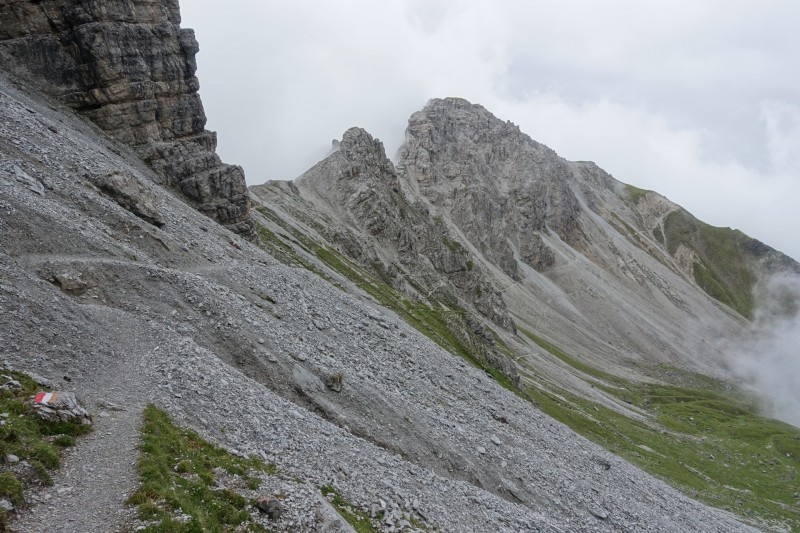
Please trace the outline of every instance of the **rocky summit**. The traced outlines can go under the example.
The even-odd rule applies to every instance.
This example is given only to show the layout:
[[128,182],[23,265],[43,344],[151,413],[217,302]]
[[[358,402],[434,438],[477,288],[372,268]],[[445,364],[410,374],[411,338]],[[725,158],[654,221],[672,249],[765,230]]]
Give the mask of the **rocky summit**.
[[[745,338],[761,304],[761,286],[773,276],[800,272],[796,261],[737,231],[709,226],[655,192],[623,184],[592,163],[567,161],[480,106],[458,98],[434,99],[412,116],[396,165],[387,158],[381,142],[359,127],[347,130],[325,158],[293,182],[271,182],[245,190],[242,171],[218,161],[193,78],[196,44],[190,30],[181,29],[177,2],[145,0],[89,2],[13,0],[0,5],[0,355],[6,384],[0,387],[0,525],[13,531],[410,531],[489,532],[790,530],[800,525],[796,489],[799,430],[767,418],[744,395],[726,365],[724,340]],[[92,421],[76,438],[34,419],[33,398],[19,398],[24,390],[57,390]],[[800,296],[785,290],[778,314],[796,313]]]

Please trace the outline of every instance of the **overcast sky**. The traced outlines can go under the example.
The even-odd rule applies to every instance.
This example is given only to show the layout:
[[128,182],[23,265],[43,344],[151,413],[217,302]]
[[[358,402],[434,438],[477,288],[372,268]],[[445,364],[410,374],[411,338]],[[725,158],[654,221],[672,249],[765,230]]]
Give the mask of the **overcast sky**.
[[433,97],[459,96],[482,105],[501,118],[518,124],[524,132],[571,160],[592,160],[620,180],[661,193],[711,224],[737,228],[800,260],[800,93],[800,2],[792,1],[553,0],[459,1],[411,0],[264,1],[260,0],[182,0],[183,26],[195,29],[201,47],[198,74],[210,129],[219,131],[219,152],[225,161],[243,165],[250,185],[273,179],[293,179],[324,156],[333,140],[351,126],[361,126],[383,141],[391,159],[402,142],[408,117]]

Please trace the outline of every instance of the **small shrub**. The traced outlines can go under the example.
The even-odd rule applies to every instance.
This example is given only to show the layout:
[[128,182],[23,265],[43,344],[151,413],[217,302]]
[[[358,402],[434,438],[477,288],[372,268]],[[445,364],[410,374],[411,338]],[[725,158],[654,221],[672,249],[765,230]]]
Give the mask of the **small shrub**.
[[39,461],[34,460],[29,462],[30,463],[37,475],[42,484],[46,486],[53,486],[53,481],[47,468]]
[[66,435],[62,434],[57,436],[53,441],[53,445],[54,444],[63,448],[75,446],[76,442],[75,438],[70,435]]
[[14,505],[18,505],[22,503],[22,485],[13,473],[9,472],[0,473],[0,497],[9,499]]
[[39,461],[45,468],[52,469],[58,468],[60,462],[58,451],[49,443],[43,441],[35,444],[31,449],[30,458]]

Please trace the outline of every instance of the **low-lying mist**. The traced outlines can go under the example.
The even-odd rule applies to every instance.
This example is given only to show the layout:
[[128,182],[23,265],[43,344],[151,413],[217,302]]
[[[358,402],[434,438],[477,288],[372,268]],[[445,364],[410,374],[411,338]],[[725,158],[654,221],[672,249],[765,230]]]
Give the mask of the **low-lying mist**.
[[755,292],[757,309],[754,321],[744,340],[730,349],[728,361],[732,370],[762,400],[765,414],[800,427],[800,274],[779,274],[758,285]]

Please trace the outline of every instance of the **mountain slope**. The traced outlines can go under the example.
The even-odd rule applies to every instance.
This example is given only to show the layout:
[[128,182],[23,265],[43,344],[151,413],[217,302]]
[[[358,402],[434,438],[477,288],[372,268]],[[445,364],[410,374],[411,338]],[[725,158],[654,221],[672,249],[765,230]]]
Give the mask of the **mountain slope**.
[[[344,497],[366,510],[383,500],[388,509],[408,510],[418,520],[444,531],[595,530],[626,530],[644,522],[653,529],[726,531],[747,529],[728,515],[697,503],[568,430],[415,332],[389,313],[347,294],[311,274],[285,267],[251,244],[231,245],[233,234],[199,214],[166,189],[132,156],[116,154],[116,144],[67,110],[23,94],[4,82],[0,84],[0,188],[0,298],[2,302],[2,357],[7,365],[58,379],[62,387],[75,390],[95,414],[100,399],[126,405],[133,415],[147,401],[154,401],[205,436],[244,453],[264,456],[283,472],[316,486],[333,483]],[[24,523],[47,530],[68,522],[78,529],[101,530],[117,522],[123,494],[103,495],[105,470],[92,462],[69,478],[56,475],[53,492],[68,487],[51,506],[34,506]],[[91,462],[115,452],[119,464],[129,464],[135,454],[135,436],[100,418]],[[325,387],[326,378],[337,371],[344,377],[341,393]],[[163,222],[160,226],[140,216],[152,208]],[[76,517],[70,510],[82,506],[85,512]]]
[[510,318],[530,331],[585,357],[585,362],[629,375],[632,360],[647,365],[669,363],[714,373],[722,363],[719,348],[706,341],[739,333],[753,309],[753,283],[781,270],[798,270],[797,262],[746,236],[704,225],[661,196],[624,185],[592,163],[568,162],[481,107],[459,99],[434,100],[411,118],[396,172],[377,143],[362,130],[349,130],[336,151],[293,183],[272,182],[251,189],[267,210],[280,209],[281,220],[295,221],[295,229],[338,251],[410,297],[427,301],[433,293],[443,305],[470,310],[474,319],[494,328],[498,337],[520,355],[541,349],[514,331]]
[[[779,273],[799,271],[797,262],[734,229],[708,227],[659,194],[621,183],[591,162],[569,162],[484,109],[460,99],[433,100],[411,118],[396,170],[386,158],[381,145],[361,129],[349,130],[324,160],[293,182],[272,182],[250,188],[267,239],[290,255],[288,262],[317,272],[322,277],[395,310],[401,318],[455,354],[475,362],[454,343],[440,342],[459,327],[415,311],[419,305],[435,307],[489,327],[497,353],[475,363],[498,381],[583,434],[698,495],[734,510],[743,505],[734,485],[751,474],[718,468],[706,460],[745,447],[774,446],[795,434],[790,427],[757,422],[757,407],[733,391],[727,371],[729,346],[751,335],[749,326],[758,284]],[[694,447],[697,429],[679,423],[681,409],[692,410],[718,445]],[[497,316],[482,309],[471,296],[484,293],[486,286],[514,327],[502,327]],[[753,515],[798,519],[788,507],[764,502],[751,504]],[[752,432],[757,443],[729,437],[750,424],[770,430]],[[767,494],[774,472],[750,484],[749,493]],[[782,445],[781,468],[793,470],[793,448]],[[640,450],[654,450],[661,459],[654,461]],[[660,436],[666,430],[676,431],[667,439]],[[741,461],[745,472],[756,465]],[[796,309],[796,301],[784,309]]]
[[[260,457],[276,473],[264,489],[283,496],[286,513],[269,527],[279,531],[348,530],[320,519],[321,496],[334,490],[382,531],[748,531],[743,520],[761,527],[797,527],[791,482],[800,471],[797,429],[762,418],[728,384],[686,371],[691,367],[714,371],[719,350],[703,341],[741,331],[745,319],[699,289],[693,263],[715,270],[717,284],[737,284],[706,231],[670,232],[664,221],[678,208],[657,195],[626,188],[592,164],[568,162],[482,109],[459,99],[434,100],[412,119],[403,156],[396,169],[366,131],[351,129],[330,155],[294,183],[275,183],[253,190],[259,210],[249,219],[241,172],[218,162],[196,92],[192,33],[181,29],[175,0],[86,2],[17,0],[0,6],[0,60],[13,82],[0,73],[0,358],[6,367],[36,373],[59,388],[75,391],[93,415],[98,429],[67,458],[52,487],[33,487],[13,526],[22,531],[135,529],[147,524],[154,507],[185,525],[193,509],[156,499],[135,519],[125,500],[136,490],[137,424],[152,401],[176,421],[239,456]],[[789,259],[747,240],[736,240],[746,269],[796,268]],[[191,479],[226,499],[225,472],[215,471]],[[192,476],[181,463],[171,466],[170,482]],[[261,243],[240,242],[232,230],[255,237],[256,220]],[[697,502],[685,493],[739,513],[739,517]],[[42,53],[44,70],[30,58]],[[5,480],[14,466],[0,465]],[[683,387],[665,383],[673,374]]]

